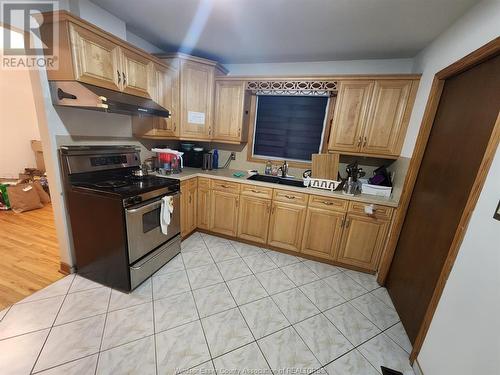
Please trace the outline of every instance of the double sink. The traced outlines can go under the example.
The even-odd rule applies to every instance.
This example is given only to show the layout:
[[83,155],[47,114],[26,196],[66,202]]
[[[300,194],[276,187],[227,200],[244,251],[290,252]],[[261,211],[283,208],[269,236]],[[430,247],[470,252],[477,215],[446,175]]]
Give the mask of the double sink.
[[306,188],[305,187],[302,180],[295,179],[291,178],[286,178],[274,176],[256,174],[247,178],[247,180],[259,181],[284,185],[297,187]]

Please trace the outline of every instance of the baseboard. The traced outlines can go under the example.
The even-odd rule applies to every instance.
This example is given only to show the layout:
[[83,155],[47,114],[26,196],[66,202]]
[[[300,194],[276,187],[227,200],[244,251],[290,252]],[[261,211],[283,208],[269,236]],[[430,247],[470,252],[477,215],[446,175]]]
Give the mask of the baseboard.
[[424,375],[424,374],[418,362],[418,360],[415,360],[412,367],[414,367],[413,368],[415,375]]
[[72,273],[72,267],[68,264],[64,262],[61,261],[60,263],[60,267],[59,272],[65,275],[68,275]]

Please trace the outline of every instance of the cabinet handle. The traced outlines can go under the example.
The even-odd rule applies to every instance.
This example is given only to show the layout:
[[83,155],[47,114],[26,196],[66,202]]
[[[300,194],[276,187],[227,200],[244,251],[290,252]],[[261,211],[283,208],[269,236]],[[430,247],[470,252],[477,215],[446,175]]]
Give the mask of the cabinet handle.
[[273,206],[272,209],[271,213],[274,214],[275,212],[275,208],[277,207]]
[[359,147],[360,146],[362,141],[362,137],[360,135],[358,138],[357,146]]
[[240,137],[241,133],[241,128],[239,128],[238,131],[238,137]]
[[254,193],[258,193],[256,194],[261,193],[261,191],[253,189],[250,190]]
[[239,199],[236,199],[236,207],[240,206],[239,205]]
[[345,222],[345,228],[348,228],[350,224],[350,219],[347,219]]
[[270,204],[267,205],[267,210],[266,210],[268,214],[270,212],[271,208]]
[[122,72],[123,82],[124,85],[126,85],[126,76],[124,72]]
[[117,69],[118,84],[122,83],[121,82],[121,76],[119,71]]
[[364,138],[363,147],[365,147],[367,142],[367,137],[365,136]]
[[221,184],[220,186],[223,188],[229,188],[230,186],[229,185]]
[[345,217],[343,217],[341,221],[340,226],[341,228],[344,227],[345,223]]
[[284,196],[288,199],[295,199],[295,196],[290,195],[286,195]]
[[329,206],[332,205],[333,205],[333,203],[328,201],[323,201],[322,203]]
[[190,194],[188,201],[189,201],[190,204],[192,202],[192,198]]

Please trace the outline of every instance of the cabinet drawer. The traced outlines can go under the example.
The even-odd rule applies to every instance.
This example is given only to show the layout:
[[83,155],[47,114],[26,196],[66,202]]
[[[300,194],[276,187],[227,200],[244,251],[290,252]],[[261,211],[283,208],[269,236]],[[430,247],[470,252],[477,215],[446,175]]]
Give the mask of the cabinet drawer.
[[214,190],[224,191],[239,194],[240,184],[238,183],[231,182],[220,180],[211,179],[211,189]]
[[302,205],[307,205],[308,196],[307,194],[291,191],[274,189],[273,198],[276,201],[291,203]]
[[208,178],[198,177],[198,188],[203,189],[209,189],[210,187],[210,179]]
[[337,211],[341,211],[343,212],[347,211],[348,205],[348,201],[346,200],[328,197],[313,195],[309,195],[309,206]]
[[271,199],[272,197],[273,190],[274,189],[265,187],[254,185],[241,184],[241,195],[263,198]]
[[[374,204],[355,202],[350,202],[349,208],[349,212],[378,218],[383,219],[390,219],[392,214],[393,209],[389,207]],[[370,215],[365,212],[365,206],[370,206],[371,204],[373,207],[373,213],[374,214]]]

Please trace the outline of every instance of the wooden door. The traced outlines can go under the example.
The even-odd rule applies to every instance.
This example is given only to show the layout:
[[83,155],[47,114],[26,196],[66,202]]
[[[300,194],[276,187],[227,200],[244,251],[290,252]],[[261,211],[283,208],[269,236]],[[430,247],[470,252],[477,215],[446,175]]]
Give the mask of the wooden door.
[[363,131],[362,153],[383,155],[399,155],[409,118],[404,116],[409,102],[412,83],[412,80],[376,80],[374,88],[368,118],[364,132]]
[[373,81],[359,81],[341,81],[336,103],[332,125],[330,132],[328,149],[334,151],[359,152],[362,141],[362,134],[367,117],[368,109],[374,84]]
[[158,95],[158,103],[171,112],[169,118],[157,117],[154,118],[155,122],[154,126],[157,134],[166,137],[178,137],[180,133],[178,124],[179,122],[179,87],[178,80],[179,74],[178,70],[172,67],[165,68],[160,66],[156,71],[155,77],[157,81]]
[[121,48],[122,82],[122,90],[126,93],[142,97],[149,98],[151,97],[149,89],[149,82],[150,80],[149,75],[151,71],[150,67],[153,63],[145,57],[125,48]]
[[180,130],[182,138],[193,139],[202,139],[207,140],[211,138],[211,132],[212,120],[211,116],[213,100],[214,80],[214,67],[199,63],[188,61],[182,61],[181,66],[181,112],[180,116],[181,120],[181,126]]
[[267,240],[268,231],[271,206],[271,200],[253,197],[241,196],[240,200],[238,230],[238,237],[243,239],[265,244]]
[[210,218],[210,230],[214,232],[236,237],[237,233],[238,217],[238,211],[239,195],[222,191],[213,190],[211,193]]
[[337,251],[339,247],[342,234],[342,228],[344,221],[345,213],[318,208],[310,207],[307,210],[301,252],[311,255],[327,259],[336,259]]
[[342,238],[341,246],[337,258],[338,262],[344,263],[362,268],[368,271],[376,271],[381,252],[385,242],[387,233],[389,226],[389,221],[366,216],[347,213],[346,217],[345,226]]
[[190,233],[196,229],[197,221],[197,193],[196,179],[181,182],[181,236],[185,236]]
[[70,34],[72,57],[74,68],[75,79],[82,82],[114,90],[121,91],[122,85],[120,55],[120,48],[112,42],[74,24],[70,24]]
[[210,196],[210,190],[207,185],[207,187],[201,185],[201,182],[198,187],[197,194],[197,203],[198,207],[197,214],[197,225],[199,228],[208,230],[210,226],[210,203],[211,205]]
[[458,227],[495,124],[500,108],[498,97],[500,82],[500,58],[499,55],[446,80],[409,205],[386,283],[389,292],[411,342],[414,343],[422,324],[450,250],[456,231],[465,229]]
[[274,246],[288,250],[296,251],[300,251],[306,211],[306,206],[299,205],[280,202],[273,202],[268,235],[268,244]]
[[240,81],[217,81],[215,84],[214,129],[213,139],[216,140],[242,142],[244,119],[245,89],[244,82]]

